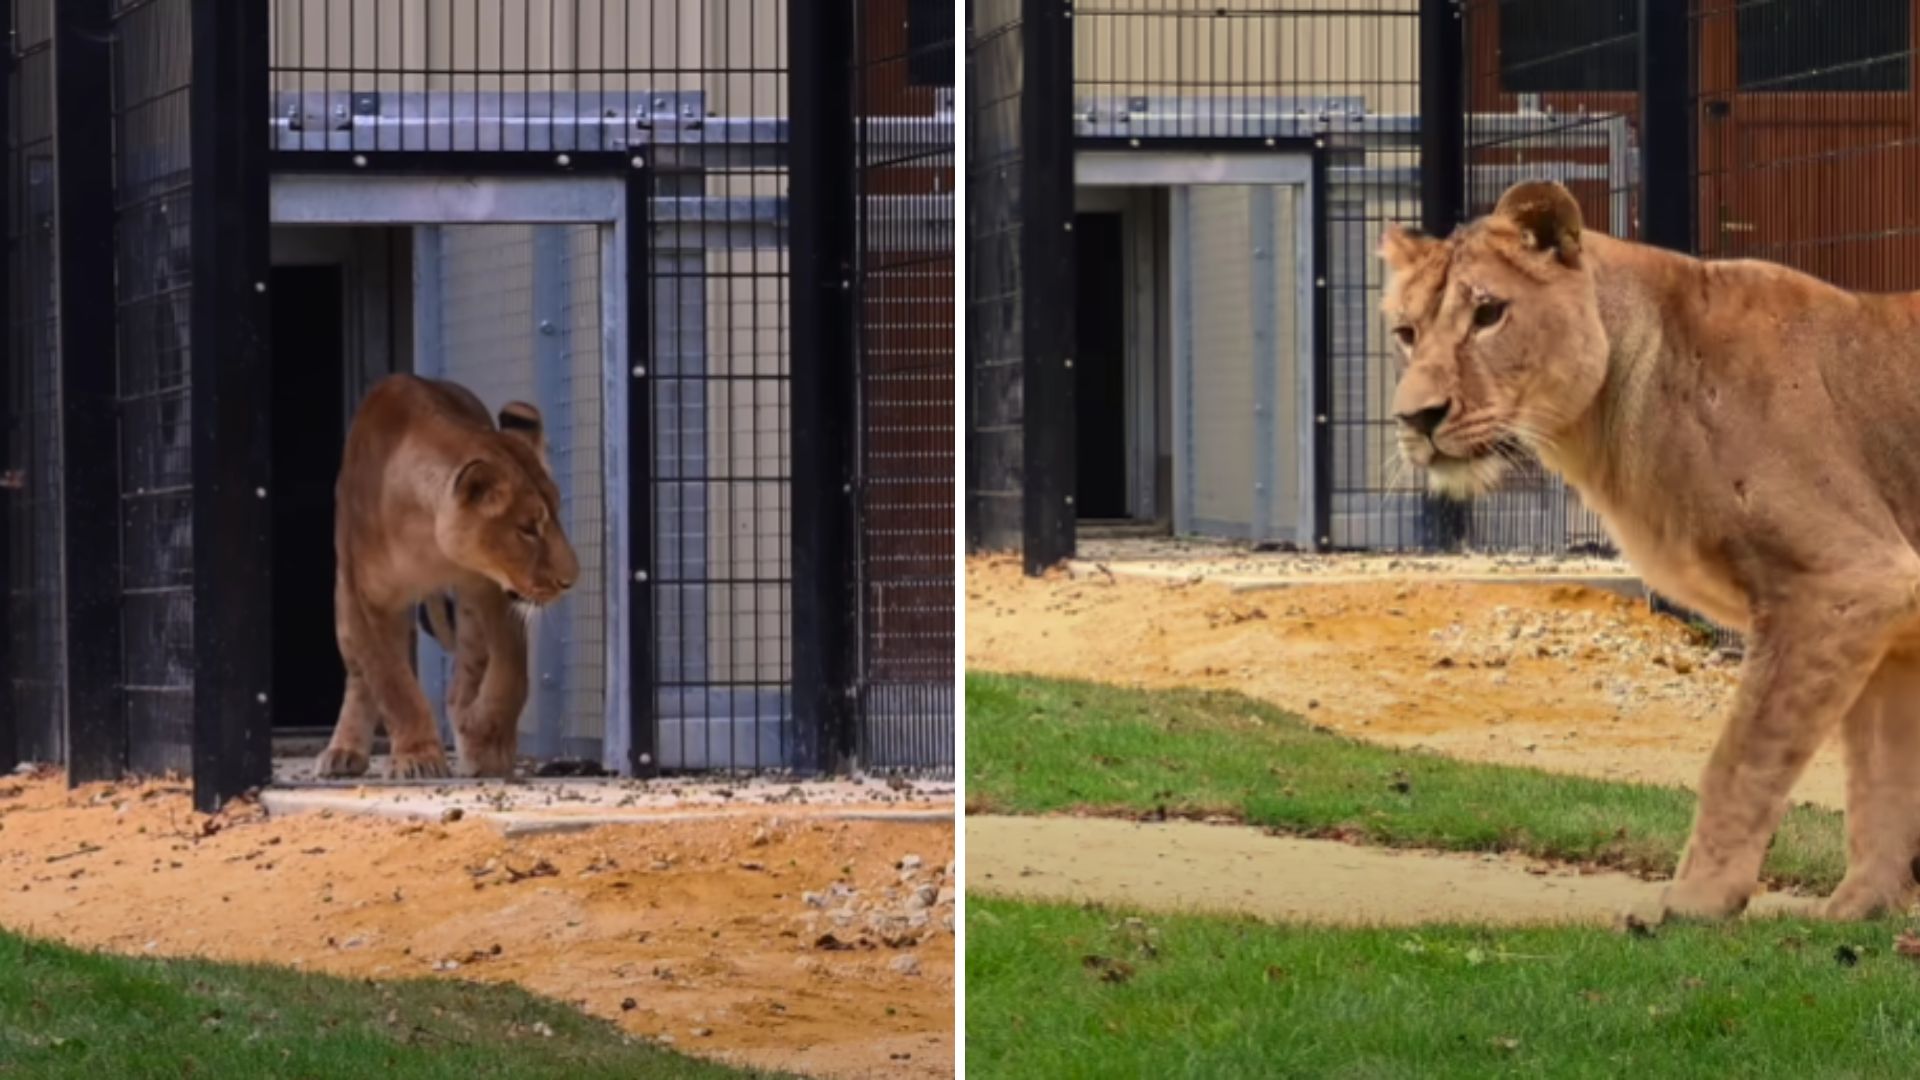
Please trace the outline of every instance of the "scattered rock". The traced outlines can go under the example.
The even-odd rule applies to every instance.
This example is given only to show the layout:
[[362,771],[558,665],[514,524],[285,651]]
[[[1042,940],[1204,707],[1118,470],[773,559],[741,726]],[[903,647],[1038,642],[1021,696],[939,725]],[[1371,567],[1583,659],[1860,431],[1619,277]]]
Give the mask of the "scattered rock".
[[920,973],[920,962],[914,954],[904,953],[891,960],[888,966],[892,972],[905,976],[914,976]]

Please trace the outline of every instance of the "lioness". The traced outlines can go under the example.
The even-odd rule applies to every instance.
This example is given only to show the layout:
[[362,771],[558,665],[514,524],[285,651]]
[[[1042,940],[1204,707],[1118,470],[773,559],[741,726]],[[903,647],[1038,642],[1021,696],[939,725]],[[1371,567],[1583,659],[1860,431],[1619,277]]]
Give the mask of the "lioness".
[[528,692],[527,645],[523,617],[531,607],[552,603],[573,585],[578,562],[559,521],[559,495],[547,465],[540,413],[528,403],[510,402],[499,413],[499,429],[475,394],[453,383],[396,374],[377,383],[362,402],[350,427],[336,488],[336,634],[347,672],[344,701],[330,744],[316,762],[320,776],[357,776],[367,772],[376,721],[384,721],[391,743],[390,776],[407,778],[447,776],[450,770],[427,701],[413,674],[408,648],[415,607],[425,601],[428,627],[456,659],[448,700],[462,775],[509,775],[514,761],[517,722]]
[[1524,183],[1507,190],[1493,213],[1441,239],[1390,228],[1379,249],[1390,271],[1383,308],[1405,357],[1393,404],[1404,458],[1426,468],[1435,490],[1464,497],[1496,482],[1511,451],[1523,447],[1575,488],[1651,586],[1750,636],[1734,709],[1703,771],[1693,834],[1656,915],[1726,918],[1745,908],[1793,782],[1831,730],[1840,725],[1846,751],[1848,873],[1824,908],[1834,918],[1865,918],[1907,902],[1920,843],[1920,460],[1920,295],[1855,295],[1788,268],[1751,260],[1710,262],[1585,231],[1576,201],[1557,183]]

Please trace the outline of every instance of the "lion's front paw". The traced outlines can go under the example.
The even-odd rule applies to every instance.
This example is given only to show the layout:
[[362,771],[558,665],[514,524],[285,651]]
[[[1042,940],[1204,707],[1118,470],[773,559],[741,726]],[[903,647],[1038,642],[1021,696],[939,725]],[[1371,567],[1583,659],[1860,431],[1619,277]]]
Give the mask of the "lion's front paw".
[[436,779],[449,777],[451,773],[444,751],[437,747],[426,750],[406,753],[395,751],[391,756],[387,774],[393,779]]
[[315,773],[320,778],[338,778],[362,776],[369,770],[370,756],[363,751],[330,746],[316,758]]
[[516,755],[511,747],[462,747],[459,757],[458,774],[464,777],[509,777],[513,775]]

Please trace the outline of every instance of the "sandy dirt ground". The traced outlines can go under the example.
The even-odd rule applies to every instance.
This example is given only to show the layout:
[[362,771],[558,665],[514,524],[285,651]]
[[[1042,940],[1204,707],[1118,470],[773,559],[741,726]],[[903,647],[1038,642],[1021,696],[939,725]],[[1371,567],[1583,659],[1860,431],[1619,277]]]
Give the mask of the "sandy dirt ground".
[[[1433,922],[1610,924],[1624,912],[1650,910],[1664,885],[1615,872],[1585,870],[1542,863],[1524,857],[1395,851],[1320,840],[1279,837],[1248,827],[1187,822],[1143,823],[1094,818],[967,816],[969,895],[986,895],[1064,903],[1101,902],[1135,910],[1247,915],[1270,920],[1331,925],[1414,925]],[[1816,901],[1770,892],[1756,898],[1749,910],[1757,915],[1813,909]]]
[[239,805],[213,817],[192,813],[185,786],[160,782],[67,788],[56,774],[0,776],[0,925],[109,951],[275,963],[344,976],[512,981],[697,1055],[830,1077],[941,1077],[953,1075],[953,824],[834,820],[818,811],[774,804],[718,820],[628,825],[511,839],[475,814],[438,824],[325,813],[270,818],[256,805]]
[[[1587,577],[1619,575],[1620,564],[1594,560],[1324,558],[1201,549],[1116,542],[1088,552],[1076,569],[1030,580],[1010,557],[976,557],[967,563],[966,662],[970,670],[1026,673],[1144,687],[1194,687],[1244,692],[1346,734],[1390,745],[1429,748],[1458,758],[1518,764],[1608,778],[1692,786],[1719,731],[1737,679],[1737,662],[1705,646],[1679,621],[1651,613],[1645,602],[1588,586],[1539,580],[1553,574]],[[1795,791],[1798,799],[1838,808],[1844,800],[1839,747],[1829,746],[1817,757]],[[1514,582],[1494,585],[1473,577],[1490,572]]]

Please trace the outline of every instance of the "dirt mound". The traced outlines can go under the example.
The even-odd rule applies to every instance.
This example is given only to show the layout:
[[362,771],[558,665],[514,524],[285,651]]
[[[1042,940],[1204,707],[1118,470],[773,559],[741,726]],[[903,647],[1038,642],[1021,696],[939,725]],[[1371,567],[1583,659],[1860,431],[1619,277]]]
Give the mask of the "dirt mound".
[[[1586,872],[1516,857],[1407,852],[1352,846],[1333,841],[1275,837],[1254,828],[1182,822],[1144,824],[1105,819],[968,815],[969,893],[1070,903],[1097,902],[1131,910],[1244,914],[1279,921],[1353,925],[1410,925],[1446,921],[1479,923],[1610,922],[1621,912],[1645,908],[1657,900],[1662,884],[1614,872]],[[1754,911],[1811,910],[1814,901],[1771,894],[1756,899]]]
[[271,820],[255,806],[212,817],[192,813],[186,787],[177,784],[91,785],[69,792],[58,777],[0,778],[0,922],[11,929],[110,950],[282,964],[333,974],[384,978],[429,977],[516,982],[694,1054],[827,1076],[950,1076],[953,1072],[952,824],[803,819],[769,806],[764,813],[725,820],[617,827],[515,840],[472,818],[434,825],[319,813]]
[[[1184,686],[1244,692],[1347,734],[1387,744],[1431,748],[1459,758],[1520,764],[1597,777],[1692,785],[1717,734],[1737,679],[1737,666],[1703,645],[1687,626],[1613,593],[1575,585],[1543,583],[1490,584],[1449,580],[1423,563],[1407,562],[1377,580],[1308,581],[1264,591],[1236,590],[1195,577],[1159,582],[1097,571],[1026,578],[1015,559],[984,557],[968,560],[966,661],[970,669],[1037,674],[1144,687]],[[1799,798],[1838,808],[1844,799],[1838,746],[1824,749],[1798,787]]]

